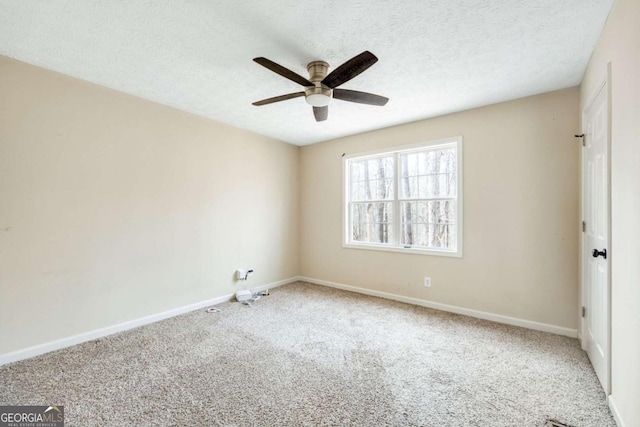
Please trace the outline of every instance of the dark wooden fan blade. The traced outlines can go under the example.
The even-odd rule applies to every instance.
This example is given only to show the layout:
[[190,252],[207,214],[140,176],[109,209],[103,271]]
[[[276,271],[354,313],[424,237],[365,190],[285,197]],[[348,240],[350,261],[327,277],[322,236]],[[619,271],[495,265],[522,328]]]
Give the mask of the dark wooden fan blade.
[[282,76],[301,85],[306,86],[315,86],[312,82],[290,70],[270,60],[263,57],[260,57],[252,59],[257,63]]
[[260,106],[273,103],[282,101],[294,98],[300,97],[305,95],[305,92],[296,92],[266,99],[252,103],[252,105],[256,106]]
[[316,121],[321,122],[319,121],[324,121],[327,119],[328,115],[328,106],[323,106],[325,107],[313,107],[313,110]]
[[383,106],[390,100],[385,97],[365,92],[357,91],[353,90],[339,89],[333,89],[333,98],[342,100],[352,102],[370,105]]
[[330,88],[335,88],[352,79],[367,69],[379,60],[378,58],[369,51],[365,51],[344,63],[327,75],[322,81],[322,83]]

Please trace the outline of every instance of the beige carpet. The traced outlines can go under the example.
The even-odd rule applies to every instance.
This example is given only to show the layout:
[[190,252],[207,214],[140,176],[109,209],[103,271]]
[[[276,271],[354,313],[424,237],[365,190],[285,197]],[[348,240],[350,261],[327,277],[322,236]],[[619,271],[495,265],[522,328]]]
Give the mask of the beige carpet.
[[323,425],[364,426],[543,426],[549,417],[576,427],[600,427],[615,426],[594,373],[577,340],[298,282],[275,289],[251,308],[237,303],[222,304],[220,313],[207,313],[201,310],[113,336],[10,365],[0,367],[0,404],[64,404],[67,426],[319,426]]

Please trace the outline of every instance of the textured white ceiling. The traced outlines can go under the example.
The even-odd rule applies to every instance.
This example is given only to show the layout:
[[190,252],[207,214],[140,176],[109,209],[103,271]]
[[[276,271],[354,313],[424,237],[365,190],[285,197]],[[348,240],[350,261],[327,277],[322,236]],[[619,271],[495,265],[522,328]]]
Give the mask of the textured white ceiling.
[[[58,0],[0,0],[0,54],[298,145],[320,141],[568,87],[579,84],[613,0],[323,0],[192,0],[188,1]],[[313,60],[326,60],[332,68],[367,49],[380,58],[378,63],[340,88],[368,91],[391,98],[384,108],[334,100],[329,107],[329,120],[317,123],[303,97],[256,108],[252,101],[301,90],[298,85],[254,63],[252,58],[262,55],[306,77],[306,64]]]

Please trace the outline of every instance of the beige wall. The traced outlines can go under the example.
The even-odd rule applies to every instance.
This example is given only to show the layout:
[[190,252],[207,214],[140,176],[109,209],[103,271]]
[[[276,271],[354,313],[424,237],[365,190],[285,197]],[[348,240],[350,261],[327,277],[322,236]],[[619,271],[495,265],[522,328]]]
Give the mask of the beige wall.
[[298,275],[298,148],[12,60],[0,57],[0,326],[0,354],[78,334],[234,292],[238,287],[232,276],[237,267],[254,267],[256,272],[249,283],[259,285]]
[[[579,129],[578,88],[573,88],[418,122],[303,147],[301,151],[301,274],[311,278],[339,283],[569,328],[577,329],[579,208],[579,146],[572,135]],[[464,258],[416,255],[342,248],[341,234],[342,184],[342,155],[448,137],[458,135],[464,136]],[[432,288],[423,287],[423,276],[432,277]]]
[[600,39],[591,59],[581,87],[581,107],[585,106],[586,101],[607,74],[607,64],[611,62],[611,111],[612,115],[611,156],[611,219],[612,223],[611,246],[612,294],[612,402],[624,426],[640,426],[640,193],[640,2],[636,0],[616,0]]

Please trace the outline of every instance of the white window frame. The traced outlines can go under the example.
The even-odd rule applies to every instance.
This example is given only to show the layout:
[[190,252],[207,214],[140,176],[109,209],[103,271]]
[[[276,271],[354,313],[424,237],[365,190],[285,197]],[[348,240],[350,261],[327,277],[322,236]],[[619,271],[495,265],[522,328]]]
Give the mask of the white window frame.
[[[463,137],[457,136],[437,140],[371,151],[343,156],[342,188],[343,192],[342,226],[342,243],[343,248],[372,250],[416,254],[456,257],[462,257],[463,251]],[[414,151],[429,147],[443,146],[455,144],[457,152],[457,192],[456,199],[457,203],[456,220],[456,250],[452,250],[429,248],[404,247],[400,245],[370,243],[366,242],[356,242],[350,241],[351,235],[349,205],[350,189],[349,162],[361,159],[386,155],[394,155],[394,170],[395,174],[394,181],[394,219],[395,235],[399,238],[400,223],[399,210],[400,202],[399,195],[400,169],[398,165],[398,157],[401,152]]]

